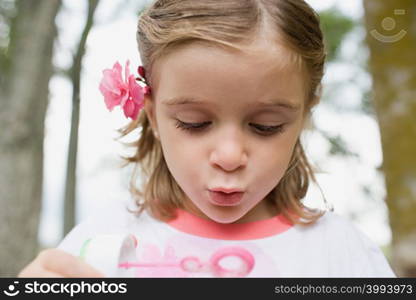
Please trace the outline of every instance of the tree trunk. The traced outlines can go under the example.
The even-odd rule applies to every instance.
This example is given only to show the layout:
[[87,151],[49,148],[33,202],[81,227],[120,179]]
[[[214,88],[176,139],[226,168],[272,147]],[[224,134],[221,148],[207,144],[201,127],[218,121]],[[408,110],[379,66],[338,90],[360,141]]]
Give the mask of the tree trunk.
[[0,254],[0,276],[15,276],[38,253],[38,229],[41,206],[43,159],[44,120],[48,101],[48,87],[53,68],[52,63],[53,42],[56,35],[55,17],[61,4],[60,0],[50,0],[46,1],[16,1],[17,14],[11,25],[10,36],[10,43],[8,49],[10,64],[8,69],[0,71],[5,73],[0,92],[0,126],[1,130],[0,141],[0,216],[2,223],[0,230],[1,249]]
[[415,64],[416,42],[416,29],[414,21],[416,10],[416,1],[412,0],[384,1],[376,0],[364,0],[367,31],[367,40],[370,50],[370,67],[373,78],[374,104],[380,128],[383,153],[383,164],[382,169],[385,175],[387,194],[387,203],[389,210],[392,233],[392,260],[393,266],[398,276],[416,277],[416,125],[415,121],[416,109],[416,69]]
[[87,19],[77,49],[76,53],[73,60],[73,64],[69,72],[72,85],[72,112],[70,136],[65,187],[64,214],[64,236],[75,226],[76,208],[76,172],[78,141],[79,113],[80,113],[80,81],[82,66],[82,62],[85,52],[85,48],[88,35],[93,25],[93,20],[95,11],[98,4],[99,0],[89,0],[88,13]]

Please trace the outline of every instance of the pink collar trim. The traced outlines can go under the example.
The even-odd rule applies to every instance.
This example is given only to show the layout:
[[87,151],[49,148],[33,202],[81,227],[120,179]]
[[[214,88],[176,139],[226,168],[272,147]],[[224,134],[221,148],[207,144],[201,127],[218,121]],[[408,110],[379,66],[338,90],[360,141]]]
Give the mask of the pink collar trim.
[[208,238],[228,240],[246,240],[263,238],[279,234],[291,228],[293,225],[281,214],[268,219],[243,223],[233,224],[224,224],[202,218],[194,215],[182,209],[177,209],[177,217],[174,219],[165,223],[180,231],[197,236]]

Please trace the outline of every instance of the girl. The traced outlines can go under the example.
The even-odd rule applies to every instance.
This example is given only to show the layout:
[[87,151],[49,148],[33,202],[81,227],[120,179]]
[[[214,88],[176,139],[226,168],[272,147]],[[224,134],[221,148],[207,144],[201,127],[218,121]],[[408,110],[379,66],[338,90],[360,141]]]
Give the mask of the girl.
[[[311,110],[319,101],[325,56],[323,39],[317,14],[302,0],[206,0],[156,0],[140,17],[137,35],[142,64],[139,73],[147,87],[142,88],[128,72],[128,63],[124,82],[121,77],[122,67],[117,63],[112,70],[106,70],[100,88],[108,108],[120,105],[132,121],[122,132],[122,137],[137,128],[141,130],[134,156],[126,159],[136,166],[131,184],[136,206],[136,214],[122,206],[108,208],[75,227],[56,249],[43,251],[19,276],[61,276],[80,277],[104,275],[77,256],[84,253],[90,241],[103,234],[132,234],[136,240],[137,267],[134,275],[140,277],[214,277],[229,276],[252,277],[395,277],[381,250],[348,221],[330,211],[312,210],[301,203],[314,175],[303,150],[300,136],[310,117]],[[232,272],[223,263],[234,264],[230,257],[238,258],[244,264]],[[134,188],[139,165],[145,180],[141,189]],[[114,245],[101,247],[103,254]],[[191,266],[184,266],[184,258]]]

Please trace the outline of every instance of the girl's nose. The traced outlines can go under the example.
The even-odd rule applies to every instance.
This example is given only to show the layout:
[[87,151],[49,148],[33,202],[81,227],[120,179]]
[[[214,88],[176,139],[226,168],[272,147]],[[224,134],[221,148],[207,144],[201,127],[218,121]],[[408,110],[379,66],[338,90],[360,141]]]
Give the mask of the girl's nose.
[[232,171],[246,165],[247,161],[247,154],[246,147],[244,143],[242,134],[239,134],[235,131],[233,131],[223,135],[218,140],[218,142],[214,145],[213,150],[211,153],[210,159],[210,163],[227,171]]

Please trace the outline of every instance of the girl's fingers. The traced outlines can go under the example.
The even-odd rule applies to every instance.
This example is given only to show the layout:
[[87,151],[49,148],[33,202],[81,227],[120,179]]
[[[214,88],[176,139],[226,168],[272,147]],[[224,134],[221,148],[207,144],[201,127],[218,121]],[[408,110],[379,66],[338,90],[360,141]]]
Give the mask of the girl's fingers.
[[41,264],[46,270],[52,273],[56,273],[61,275],[64,277],[104,277],[104,275],[94,268],[83,261],[79,258],[58,249],[49,249],[41,252],[38,256]]
[[48,270],[44,270],[40,269],[38,271],[34,270],[33,271],[34,274],[36,274],[36,276],[26,276],[28,277],[45,278],[63,278],[64,276],[55,272],[52,272]]
[[40,265],[35,262],[33,262],[24,269],[18,274],[18,277],[22,278],[35,278],[33,277],[40,278],[60,278],[64,277],[62,275],[55,272],[52,272],[48,270],[43,269]]

